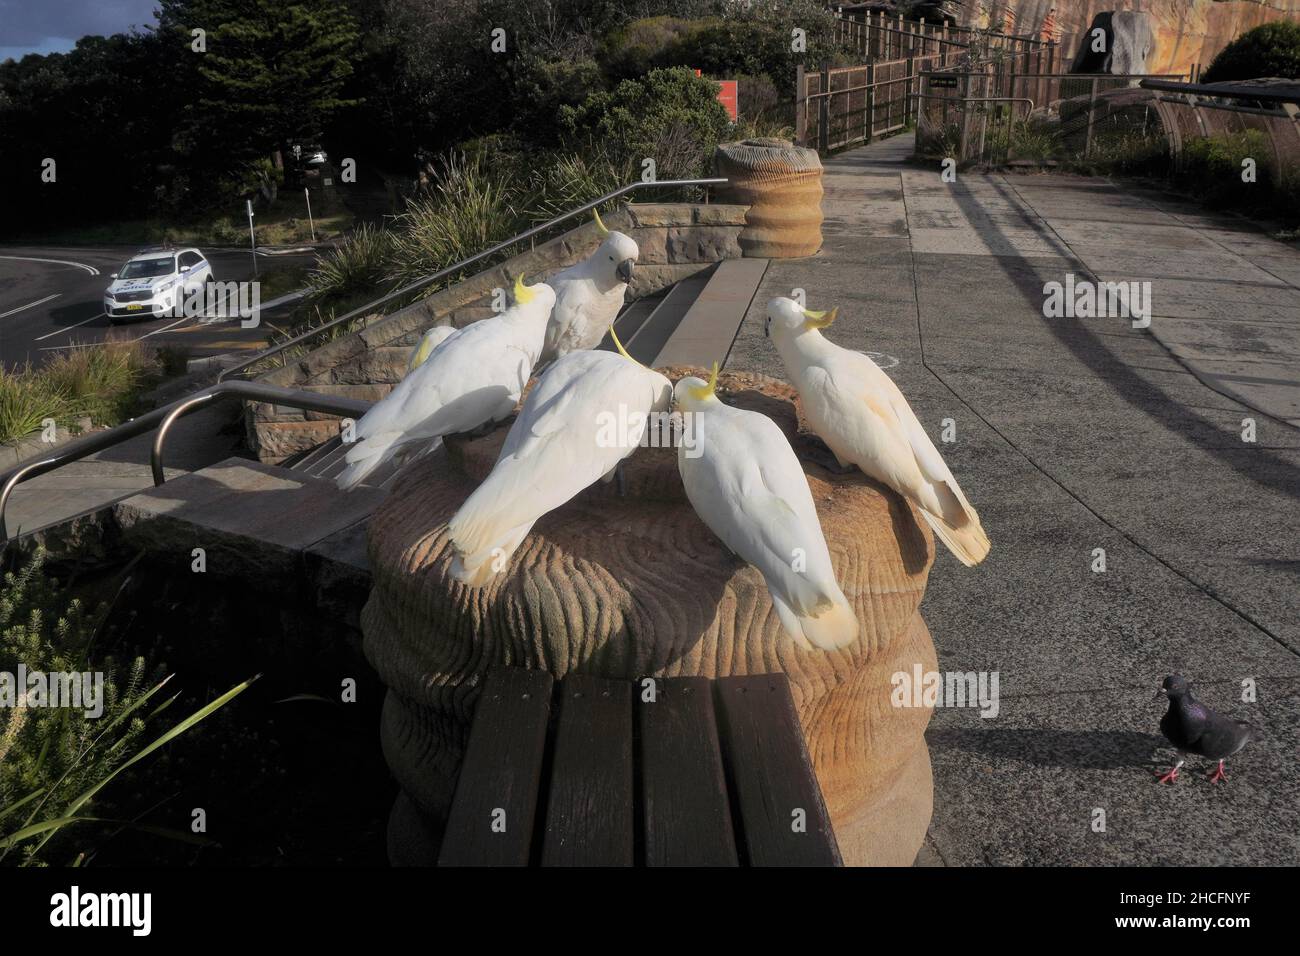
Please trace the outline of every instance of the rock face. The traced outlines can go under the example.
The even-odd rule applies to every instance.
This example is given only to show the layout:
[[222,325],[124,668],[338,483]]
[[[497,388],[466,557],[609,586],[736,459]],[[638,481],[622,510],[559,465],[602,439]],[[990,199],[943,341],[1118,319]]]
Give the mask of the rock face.
[[755,570],[729,553],[698,518],[684,496],[673,448],[640,448],[625,464],[625,496],[600,483],[540,520],[503,572],[485,588],[473,592],[448,578],[447,522],[494,463],[507,428],[478,439],[452,438],[438,455],[410,467],[371,518],[368,539],[374,587],[362,615],[365,654],[388,687],[381,737],[386,758],[404,793],[390,821],[390,855],[395,862],[428,862],[446,818],[481,678],[493,665],[544,668],[559,678],[578,672],[632,680],[646,676],[717,676],[782,672],[787,675],[844,860],[852,864],[911,865],[927,828],[932,806],[932,780],[924,733],[930,709],[891,705],[892,674],[936,669],[933,645],[918,609],[934,554],[932,536],[901,498],[857,474],[843,475],[828,471],[829,451],[799,426],[793,389],[759,375],[723,374],[719,389],[725,401],[766,412],[786,431],[805,467],[839,578],[863,626],[857,643],[834,653],[801,648],[782,633],[765,584]]
[[[1148,15],[1155,37],[1155,52],[1147,62],[1148,71],[1158,73],[1187,73],[1196,63],[1206,68],[1219,50],[1238,35],[1263,23],[1284,19],[1300,20],[1300,0],[988,0],[996,12],[1012,7],[1018,33],[1036,35],[1053,7],[1066,63],[1070,62],[1086,37],[1089,27],[1100,12],[1139,11]],[[954,12],[962,26],[971,26],[978,16],[980,4],[967,2],[955,7]],[[1000,19],[995,12],[994,23]]]
[[[1094,19],[1080,39],[1079,48],[1071,68],[1072,73],[1107,73],[1117,75],[1135,75],[1149,72],[1148,65],[1153,56],[1155,44],[1155,34],[1148,14],[1134,11],[1100,12]],[[1100,29],[1104,41],[1100,44],[1093,43]]]

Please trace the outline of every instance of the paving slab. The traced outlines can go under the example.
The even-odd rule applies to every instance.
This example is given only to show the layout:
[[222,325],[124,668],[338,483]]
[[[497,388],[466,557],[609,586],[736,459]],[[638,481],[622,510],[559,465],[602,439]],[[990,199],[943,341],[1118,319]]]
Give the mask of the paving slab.
[[[1205,216],[1106,181],[1069,176],[984,176],[965,174],[959,196],[933,172],[900,165],[895,173],[907,208],[907,236],[880,237],[848,221],[812,260],[773,260],[738,334],[729,365],[784,377],[779,357],[762,332],[765,300],[804,287],[815,307],[842,299],[841,317],[826,335],[845,346],[891,355],[888,368],[981,516],[994,548],[981,566],[967,569],[940,547],[922,606],[944,670],[1000,672],[1002,700],[998,718],[982,719],[971,709],[939,709],[929,732],[936,791],[933,823],[919,861],[933,865],[1300,864],[1300,799],[1293,760],[1300,721],[1300,631],[1295,598],[1300,586],[1300,430],[1259,414],[1257,442],[1242,442],[1240,421],[1256,412],[1224,388],[1211,388],[1151,330],[1135,330],[1123,317],[1049,319],[1043,315],[1044,283],[1094,274],[1109,229],[1125,251],[1108,278],[1151,281],[1155,313],[1216,322],[1201,335],[1170,323],[1206,360],[1237,345],[1236,362],[1293,349],[1300,291],[1272,271],[1224,272],[1273,242],[1228,217]],[[1175,789],[1154,784],[1154,772],[1169,755],[1157,733],[1161,707],[1150,700],[1161,677],[1175,670],[1194,678],[1207,700],[1263,725],[1269,737],[1229,765],[1230,784],[1215,787],[1188,773]],[[874,145],[825,161],[843,203],[845,177],[870,168],[874,192],[886,167]],[[1258,704],[1238,704],[1240,682],[1249,676],[1262,688]],[[1053,250],[1026,243],[1036,219],[1050,229]],[[1178,264],[1188,253],[1199,255],[1200,275]],[[956,442],[939,440],[945,418],[956,427]],[[1092,830],[1095,809],[1107,811],[1106,831]],[[1096,547],[1106,551],[1106,571],[1093,571]],[[1153,275],[1148,263],[1189,275]]]

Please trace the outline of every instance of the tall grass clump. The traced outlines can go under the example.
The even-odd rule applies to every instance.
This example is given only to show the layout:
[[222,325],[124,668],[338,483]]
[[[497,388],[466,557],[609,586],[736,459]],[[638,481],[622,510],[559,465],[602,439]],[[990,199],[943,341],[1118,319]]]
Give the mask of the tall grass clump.
[[44,422],[50,419],[66,425],[72,418],[70,407],[64,396],[28,369],[9,372],[0,365],[0,442],[12,443],[42,429]]
[[63,396],[76,417],[89,417],[95,426],[114,425],[133,413],[140,386],[158,371],[154,353],[136,341],[117,341],[84,348],[72,348],[55,353],[52,359],[36,374],[53,390]]
[[328,252],[319,258],[306,280],[314,298],[340,299],[375,289],[388,279],[392,253],[392,236],[386,229],[369,223],[363,223]]

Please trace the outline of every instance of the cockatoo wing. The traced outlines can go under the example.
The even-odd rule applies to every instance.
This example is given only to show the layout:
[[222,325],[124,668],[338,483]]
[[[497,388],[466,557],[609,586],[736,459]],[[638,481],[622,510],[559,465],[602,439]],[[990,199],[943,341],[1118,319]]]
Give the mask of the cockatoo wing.
[[703,453],[694,459],[680,449],[679,462],[685,490],[697,513],[730,549],[757,568],[765,579],[787,632],[823,647],[841,646],[857,637],[858,625],[837,582],[804,472],[780,428],[767,417],[740,409],[711,409],[700,426]]
[[510,556],[538,518],[563,504],[602,477],[633,452],[641,436],[633,433],[627,442],[601,442],[600,433],[601,416],[666,411],[672,387],[665,377],[641,368],[610,352],[580,352],[562,357],[545,374],[529,396],[508,435],[494,469],[453,518],[448,527],[457,557],[451,573],[472,587],[484,584],[492,573],[490,562]]
[[503,413],[500,408],[508,400],[512,408],[531,372],[531,358],[513,340],[509,329],[489,320],[469,326],[446,341],[357,423],[356,436],[363,440],[385,432],[400,431],[415,439],[470,430]]
[[971,507],[945,462],[895,383],[866,355],[839,348],[831,359],[806,373],[810,388],[843,419],[835,424],[833,441],[846,443],[856,454],[850,458],[869,474],[891,485],[919,506],[928,524],[962,562],[971,566],[984,558],[990,546],[975,510]]

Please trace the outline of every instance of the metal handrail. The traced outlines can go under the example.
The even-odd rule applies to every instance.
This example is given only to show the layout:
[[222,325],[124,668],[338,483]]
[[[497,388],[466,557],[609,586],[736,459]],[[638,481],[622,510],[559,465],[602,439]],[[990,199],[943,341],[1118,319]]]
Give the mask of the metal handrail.
[[671,187],[726,184],[730,180],[723,178],[684,179],[657,181],[639,181],[626,185],[527,230],[515,236],[432,274],[418,279],[375,300],[263,351],[251,358],[226,368],[217,377],[218,383],[223,382],[228,375],[251,366],[284,350],[316,336],[329,329],[371,312],[377,307],[409,293],[485,259],[506,248],[547,230],[560,223],[589,211],[604,203],[641,188],[650,187]]
[[371,407],[371,403],[362,400],[303,391],[262,383],[236,381],[221,383],[183,398],[110,429],[92,434],[63,446],[53,456],[21,465],[0,476],[0,542],[9,539],[5,518],[8,502],[18,484],[111,447],[158,427],[151,454],[151,466],[155,487],[165,482],[162,460],[164,446],[170,427],[179,417],[209,402],[231,398],[268,402],[309,411],[359,418]]

